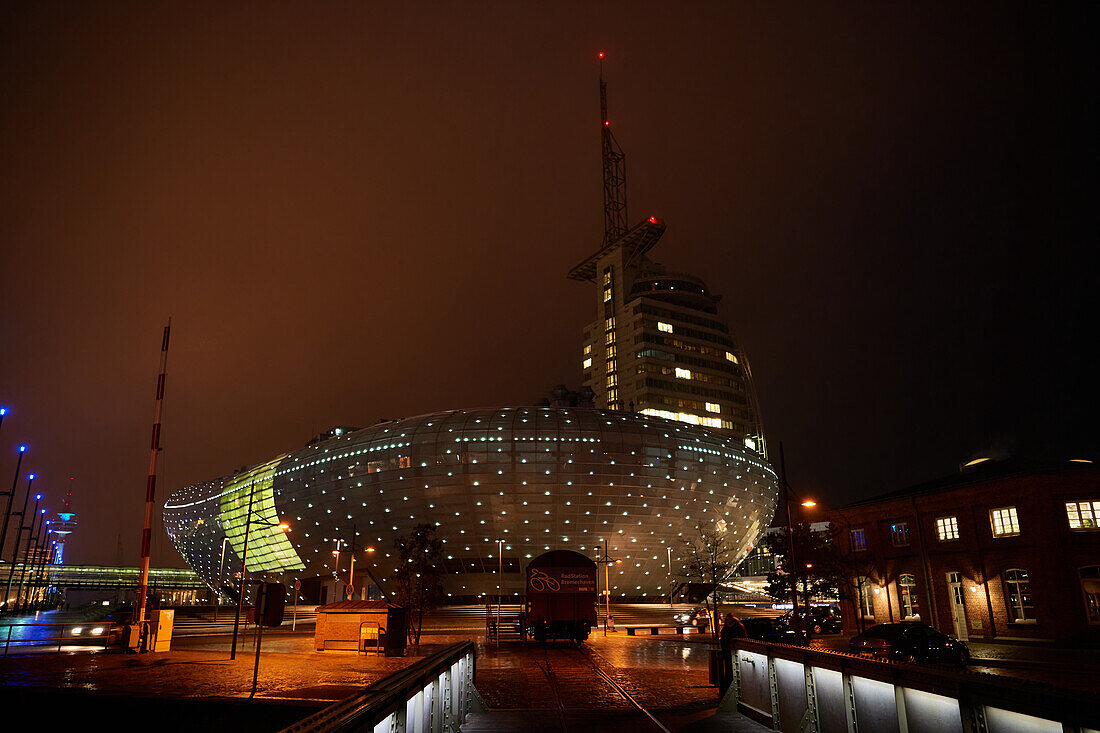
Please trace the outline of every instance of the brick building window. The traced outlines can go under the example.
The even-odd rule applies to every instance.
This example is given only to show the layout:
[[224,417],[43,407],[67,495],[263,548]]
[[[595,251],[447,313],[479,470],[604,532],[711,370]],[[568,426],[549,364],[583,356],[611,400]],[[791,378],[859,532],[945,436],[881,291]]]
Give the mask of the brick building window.
[[1006,507],[990,510],[991,523],[993,536],[996,537],[1015,536],[1020,534],[1020,528],[1016,508],[1014,507]]
[[1089,624],[1100,624],[1100,565],[1094,565],[1080,568],[1079,575],[1085,602],[1086,615]]
[[1028,571],[1020,569],[1009,569],[1004,573],[1005,598],[1009,619],[1014,622],[1033,621],[1035,616]]
[[1096,530],[1100,528],[1097,523],[1097,519],[1100,515],[1100,501],[1079,501],[1065,503],[1068,522],[1071,530]]
[[857,578],[857,591],[861,612],[864,618],[874,620],[873,596],[872,591],[871,582],[869,578],[865,576],[861,576]]
[[920,618],[919,609],[917,598],[915,577],[911,574],[904,574],[900,576],[898,583],[899,596],[904,618],[907,620]]
[[851,544],[853,551],[863,551],[867,549],[865,531],[863,528],[850,530]]
[[955,540],[959,539],[959,535],[957,517],[952,516],[948,517],[936,518],[936,532],[938,540],[943,541]]
[[907,523],[896,523],[891,525],[891,538],[893,546],[898,547],[902,547],[909,546],[909,528]]

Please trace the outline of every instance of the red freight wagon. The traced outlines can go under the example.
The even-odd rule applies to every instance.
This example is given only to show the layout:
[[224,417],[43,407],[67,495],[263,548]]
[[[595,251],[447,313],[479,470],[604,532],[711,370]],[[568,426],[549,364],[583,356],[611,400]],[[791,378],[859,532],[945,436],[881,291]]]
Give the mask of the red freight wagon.
[[579,643],[587,639],[590,631],[597,621],[596,602],[596,563],[581,553],[565,550],[557,550],[545,553],[531,561],[526,570],[526,623],[536,640],[557,639],[568,639]]

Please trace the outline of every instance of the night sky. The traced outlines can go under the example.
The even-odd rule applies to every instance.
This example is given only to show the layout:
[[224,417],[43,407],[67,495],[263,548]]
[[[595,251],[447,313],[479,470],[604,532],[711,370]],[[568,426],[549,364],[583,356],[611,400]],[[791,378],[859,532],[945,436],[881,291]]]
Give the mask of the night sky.
[[[0,485],[10,487],[17,441],[30,444],[23,472],[37,471],[53,511],[72,474],[80,527],[70,543],[69,563],[109,563],[138,561],[161,327],[173,318],[157,504],[176,489],[297,448],[324,429],[453,408],[533,404],[558,383],[579,387],[581,330],[595,316],[591,287],[565,279],[568,270],[600,245],[602,231],[597,51],[605,51],[611,124],[626,154],[630,220],[659,215],[669,227],[653,258],[705,278],[750,358],[774,459],[782,440],[791,485],[834,505],[950,474],[976,453],[1096,458],[1096,375],[1087,344],[1096,342],[1096,275],[1083,253],[1095,245],[1096,81],[1088,50],[1097,30],[1094,7],[1029,3],[406,3],[6,3],[0,13],[0,402],[10,410],[0,433]],[[182,565],[157,520],[153,564]]]

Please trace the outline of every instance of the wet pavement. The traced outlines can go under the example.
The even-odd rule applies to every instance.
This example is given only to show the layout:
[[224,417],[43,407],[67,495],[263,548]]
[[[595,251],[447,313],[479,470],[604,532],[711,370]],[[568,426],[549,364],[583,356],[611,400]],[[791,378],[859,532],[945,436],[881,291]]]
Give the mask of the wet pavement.
[[[255,653],[247,638],[239,647],[235,660],[229,660],[230,639],[224,637],[200,637],[193,640],[179,640],[169,652],[141,654],[86,652],[10,657],[0,661],[1,686],[45,687],[115,694],[197,697],[248,697],[251,692]],[[361,656],[354,652],[314,652],[312,634],[265,632],[256,693],[258,697],[336,701],[415,661],[415,657],[395,657]],[[435,644],[421,648],[421,654],[427,654],[443,646]]]
[[[314,651],[312,632],[273,630],[264,633],[256,696],[262,702],[318,707],[343,698],[449,644],[473,637],[479,641],[476,684],[489,708],[527,720],[543,720],[554,730],[572,731],[634,729],[643,733],[647,724],[637,707],[621,694],[617,686],[671,730],[702,730],[697,723],[712,717],[718,702],[717,689],[708,683],[707,647],[672,638],[629,637],[622,632],[604,637],[598,631],[581,650],[570,644],[549,645],[485,644],[483,636],[468,633],[424,635],[422,645],[405,657],[364,656],[351,651]],[[13,656],[0,661],[0,692],[10,698],[21,690],[54,691],[193,701],[246,701],[251,693],[254,656],[250,633],[244,633],[235,660],[229,660],[229,637],[217,636],[176,639],[170,652],[142,654],[91,652]],[[245,729],[277,729],[276,724]],[[610,680],[594,671],[601,668]],[[190,729],[205,729],[189,722]]]
[[[605,725],[623,726],[627,723],[641,731],[648,725],[633,703],[621,694],[617,686],[671,730],[680,730],[698,720],[712,715],[718,703],[718,690],[709,683],[707,646],[687,645],[676,639],[629,637],[622,632],[604,637],[598,631],[579,649],[570,644],[487,647],[478,657],[477,687],[487,705],[495,711],[526,711],[538,719],[563,717],[567,731],[597,729]],[[602,669],[615,684],[596,673],[595,668]]]
[[[347,651],[314,651],[312,629],[297,631],[265,630],[256,697],[265,702],[304,709],[337,701],[449,644],[472,638],[478,641],[477,686],[485,702],[505,720],[527,721],[517,728],[530,733],[543,729],[568,731],[630,729],[635,733],[649,730],[634,704],[621,694],[620,688],[671,731],[764,730],[745,718],[715,714],[719,695],[708,679],[709,639],[702,635],[627,636],[623,631],[605,636],[598,629],[580,650],[569,644],[548,645],[484,644],[484,633],[425,634],[422,645],[405,657],[366,656]],[[228,660],[230,639],[227,635],[175,639],[171,652],[152,654],[84,652],[9,657],[0,661],[0,691],[10,700],[22,690],[61,690],[98,695],[122,695],[195,702],[200,700],[247,701],[251,691],[254,656],[250,632],[243,633],[236,660]],[[1095,650],[971,642],[972,671],[1022,677],[1063,687],[1100,692],[1100,664]],[[847,650],[847,636],[831,635],[814,640],[817,647]],[[247,726],[248,730],[275,730],[278,726]],[[498,726],[466,730],[507,730]],[[190,730],[209,729],[189,723]],[[594,671],[601,668],[610,680]]]

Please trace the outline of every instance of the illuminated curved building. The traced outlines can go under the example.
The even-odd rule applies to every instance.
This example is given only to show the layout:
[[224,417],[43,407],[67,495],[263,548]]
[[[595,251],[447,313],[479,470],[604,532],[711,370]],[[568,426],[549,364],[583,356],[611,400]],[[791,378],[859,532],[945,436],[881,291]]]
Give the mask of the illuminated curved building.
[[[213,589],[225,587],[240,566],[250,492],[254,509],[247,568],[289,582],[299,578],[315,601],[332,600],[325,586],[347,581],[348,555],[333,556],[336,547],[378,548],[369,561],[358,552],[356,578],[369,566],[384,588],[395,571],[394,541],[422,522],[433,524],[444,543],[445,591],[451,603],[496,594],[497,570],[502,564],[504,595],[521,592],[525,564],[547,550],[569,549],[595,558],[606,539],[610,558],[623,560],[612,569],[612,594],[617,598],[658,598],[669,593],[668,548],[672,548],[672,584],[683,583],[684,542],[704,526],[724,530],[739,561],[770,522],[777,498],[777,476],[765,460],[734,437],[666,419],[614,411],[532,407],[450,411],[394,421],[358,430],[336,429],[299,450],[226,477],[176,491],[163,506],[166,528],[180,554]],[[273,526],[284,521],[292,525],[289,534]]]

